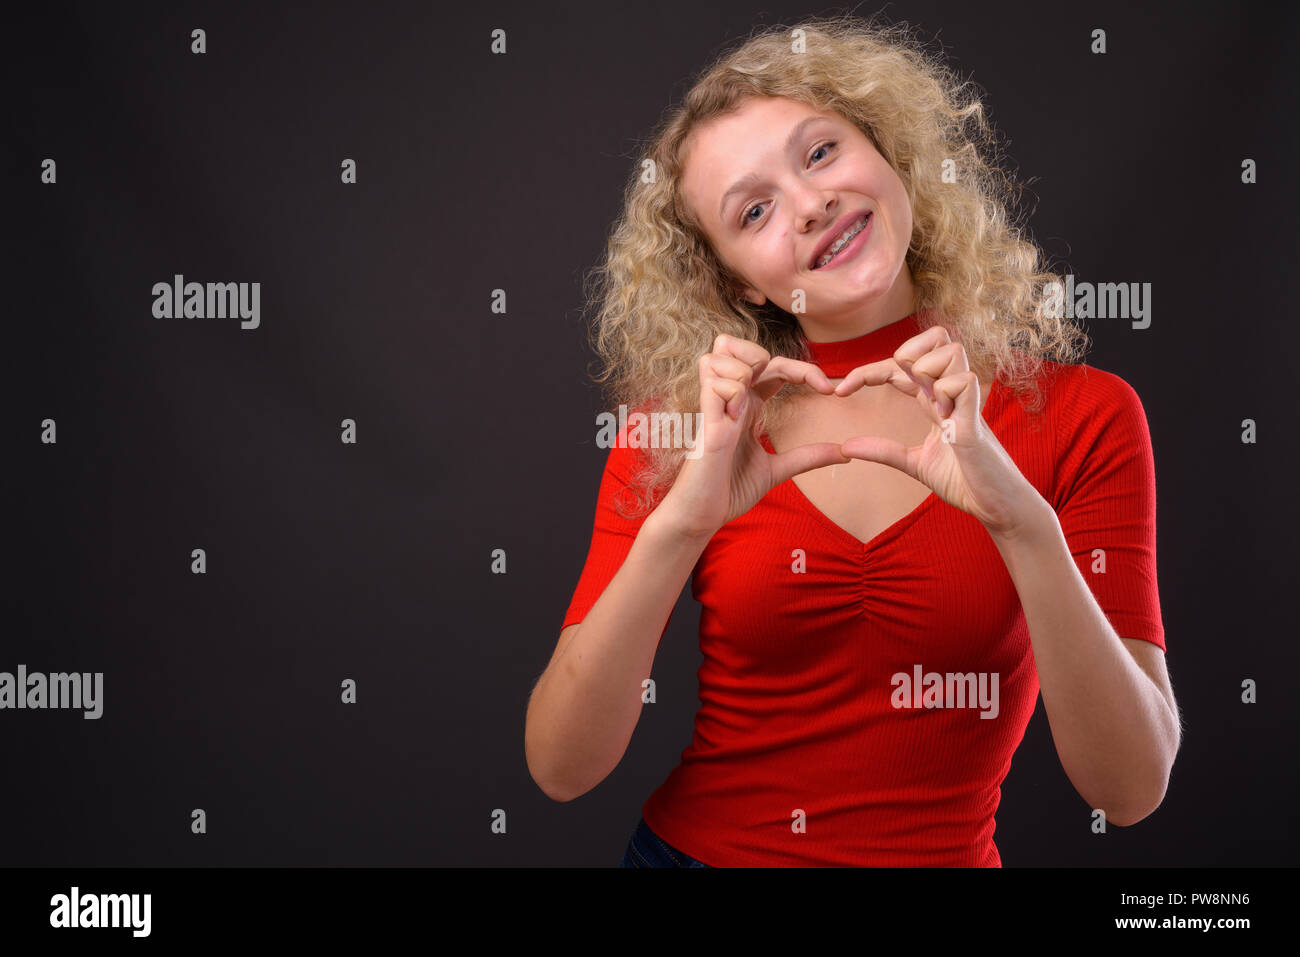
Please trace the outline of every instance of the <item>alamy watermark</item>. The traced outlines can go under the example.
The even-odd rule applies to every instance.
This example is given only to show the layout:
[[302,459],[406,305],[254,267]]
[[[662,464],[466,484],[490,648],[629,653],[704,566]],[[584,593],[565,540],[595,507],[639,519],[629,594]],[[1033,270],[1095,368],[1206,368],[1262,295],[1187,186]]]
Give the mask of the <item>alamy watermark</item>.
[[1043,293],[1044,297],[1043,313],[1052,318],[1112,318],[1131,319],[1133,329],[1147,329],[1151,322],[1151,283],[1076,283],[1074,274],[1067,274],[1064,286],[1056,282],[1046,283]]
[[131,928],[133,937],[148,937],[151,931],[151,893],[115,894],[81,894],[79,888],[73,885],[69,894],[56,894],[51,897],[50,927],[58,928]]
[[260,282],[186,283],[182,274],[175,274],[172,283],[158,282],[151,287],[154,296],[153,315],[157,318],[241,318],[241,329],[257,329],[260,324]]
[[890,680],[895,689],[891,696],[893,708],[956,708],[977,707],[981,710],[980,719],[995,719],[999,712],[998,692],[999,674],[986,672],[950,673],[941,674],[936,672],[923,673],[921,664],[915,664],[911,676],[904,672],[895,673]]
[[597,430],[596,443],[599,448],[688,448],[687,458],[698,458],[701,453],[695,451],[696,439],[702,427],[703,413],[634,412],[629,414],[626,404],[619,404],[617,417],[613,412],[600,412],[596,418]]
[[97,719],[101,717],[103,705],[102,688],[103,673],[53,673],[48,675],[37,672],[28,673],[25,665],[19,663],[16,674],[0,671],[0,709],[85,709],[84,719]]

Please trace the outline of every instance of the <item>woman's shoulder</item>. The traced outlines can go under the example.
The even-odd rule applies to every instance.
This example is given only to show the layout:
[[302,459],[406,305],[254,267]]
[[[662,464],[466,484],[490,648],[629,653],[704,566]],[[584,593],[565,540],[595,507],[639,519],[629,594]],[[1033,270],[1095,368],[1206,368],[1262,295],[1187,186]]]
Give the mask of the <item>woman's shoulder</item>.
[[1150,447],[1150,435],[1146,412],[1140,396],[1132,384],[1119,374],[1084,363],[1066,364],[1045,360],[1038,381],[1043,394],[1043,411],[1057,440],[1055,445],[1062,454],[1075,454],[1081,449],[1098,451],[1115,443]]
[[1080,414],[1127,406],[1141,407],[1141,400],[1135,388],[1121,375],[1085,363],[1065,364],[1045,359],[1037,378],[1048,402],[1068,408]]

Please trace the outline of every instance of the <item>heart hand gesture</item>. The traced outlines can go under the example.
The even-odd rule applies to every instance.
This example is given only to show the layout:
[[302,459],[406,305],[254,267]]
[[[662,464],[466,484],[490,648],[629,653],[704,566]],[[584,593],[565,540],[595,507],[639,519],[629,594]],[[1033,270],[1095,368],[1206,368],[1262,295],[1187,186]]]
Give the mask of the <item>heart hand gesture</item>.
[[699,357],[699,376],[702,425],[693,447],[659,509],[676,532],[709,538],[718,528],[747,511],[774,486],[801,472],[849,461],[836,442],[814,442],[774,456],[765,451],[758,435],[758,414],[763,404],[788,383],[805,383],[827,396],[835,391],[826,374],[814,364],[779,356],[773,357],[756,342],[719,334],[712,352]]
[[1021,522],[1029,503],[1039,496],[981,417],[981,390],[976,374],[970,370],[963,345],[952,342],[945,328],[937,325],[907,340],[892,357],[855,368],[834,388],[835,395],[848,396],[862,387],[887,384],[918,399],[935,425],[920,446],[906,447],[895,441],[869,435],[848,439],[840,446],[844,456],[890,465],[927,486],[942,500],[978,518],[992,534],[1007,534]]

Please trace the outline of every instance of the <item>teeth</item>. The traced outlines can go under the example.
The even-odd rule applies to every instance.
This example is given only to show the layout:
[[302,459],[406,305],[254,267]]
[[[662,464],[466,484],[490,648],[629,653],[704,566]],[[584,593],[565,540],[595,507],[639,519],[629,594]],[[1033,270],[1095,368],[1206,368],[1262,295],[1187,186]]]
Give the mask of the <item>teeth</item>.
[[827,252],[818,262],[816,268],[820,268],[827,264],[833,257],[865,227],[866,223],[866,216],[858,224],[848,230],[829,248]]

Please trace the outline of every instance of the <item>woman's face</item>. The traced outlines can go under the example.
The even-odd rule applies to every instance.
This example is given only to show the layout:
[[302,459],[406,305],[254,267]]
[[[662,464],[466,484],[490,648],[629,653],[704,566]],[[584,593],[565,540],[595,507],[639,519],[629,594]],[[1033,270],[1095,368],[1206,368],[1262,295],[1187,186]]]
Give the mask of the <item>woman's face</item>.
[[[722,261],[746,281],[739,293],[758,306],[768,299],[798,318],[807,336],[816,341],[832,341],[861,334],[913,312],[913,285],[905,260],[912,232],[912,214],[904,184],[867,136],[845,118],[788,98],[761,97],[748,99],[735,113],[716,118],[690,134],[683,150],[682,194]],[[867,227],[826,265],[819,265],[825,249],[868,213]],[[802,312],[795,294],[803,290]]]

